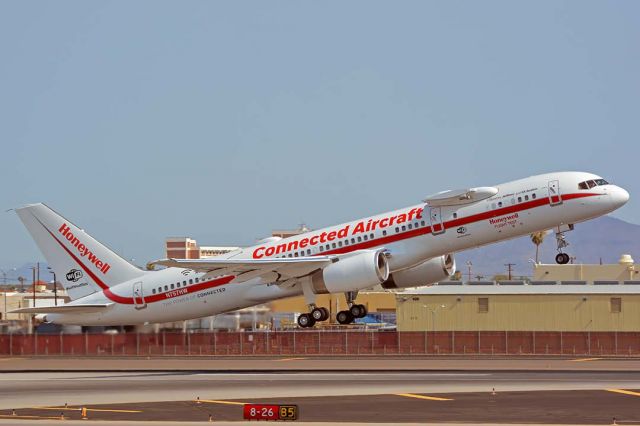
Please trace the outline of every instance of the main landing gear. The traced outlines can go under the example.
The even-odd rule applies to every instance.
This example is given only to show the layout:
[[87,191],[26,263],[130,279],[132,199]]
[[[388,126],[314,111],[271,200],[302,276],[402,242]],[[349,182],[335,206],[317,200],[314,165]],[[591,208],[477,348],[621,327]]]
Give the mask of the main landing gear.
[[[361,304],[355,304],[354,301],[357,292],[349,292],[345,294],[349,308],[348,310],[339,311],[336,315],[336,321],[340,324],[344,325],[352,323],[357,318],[362,318],[366,316],[368,312],[365,306]],[[304,313],[298,316],[297,323],[302,328],[309,328],[314,326],[316,322],[325,321],[329,319],[329,312],[327,308],[315,306],[313,303],[309,305],[310,311],[309,313]]]
[[574,229],[574,224],[570,224],[566,225],[563,225],[556,228],[555,233],[556,240],[558,253],[555,258],[557,264],[568,264],[571,258],[570,258],[569,254],[563,252],[563,249],[567,247],[569,244],[566,240],[564,234],[565,232],[570,231]]
[[356,318],[362,318],[366,316],[368,312],[365,306],[361,304],[355,304],[354,301],[357,295],[357,292],[346,292],[345,295],[349,309],[347,310],[339,311],[336,315],[336,319],[338,323],[344,325],[352,323]]
[[297,322],[300,327],[304,328],[313,327],[317,321],[324,321],[329,319],[329,312],[327,308],[321,307],[317,307],[314,305],[310,306],[311,311],[308,313],[301,314],[298,318]]

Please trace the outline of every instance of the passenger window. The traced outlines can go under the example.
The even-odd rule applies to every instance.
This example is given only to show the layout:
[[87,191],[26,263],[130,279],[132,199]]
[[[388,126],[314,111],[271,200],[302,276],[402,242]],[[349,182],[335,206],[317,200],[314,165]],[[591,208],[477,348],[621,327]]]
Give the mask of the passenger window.
[[193,284],[193,280],[191,278],[189,281],[189,284]]
[[164,287],[164,291],[168,291],[168,287],[166,284]]
[[173,291],[174,288],[174,284],[171,284],[170,287]]
[[352,244],[355,244],[355,238],[352,238],[351,241]]
[[408,226],[408,229],[412,229],[412,224],[410,223],[406,226]]
[[346,247],[348,244],[349,246],[349,239],[345,239],[344,243]]
[[396,233],[400,232],[400,231],[399,227],[396,227],[395,230]]
[[[457,218],[457,212],[455,212],[454,211],[453,216],[454,219]],[[422,226],[424,226],[424,221],[420,222],[422,223]]]
[[298,257],[298,253],[296,251],[294,254],[294,257]]
[[368,236],[365,234],[363,237],[366,242],[368,240]]
[[406,230],[406,226],[404,225],[401,227],[402,231],[405,231]]
[[360,236],[357,237],[358,242],[361,242],[362,241],[362,237]]
[[186,286],[187,282],[185,281],[187,280],[183,281],[183,285]]
[[512,205],[515,204],[515,198],[513,198],[512,197],[511,202]]
[[374,240],[372,239],[374,239],[374,235],[372,232],[370,235],[370,239]]
[[527,195],[525,195],[525,201],[528,201],[529,200],[529,196]]
[[498,207],[502,207],[502,202],[498,202]]
[[536,199],[536,195],[534,192],[532,195],[532,199]]
[[382,231],[384,237],[385,236],[387,235],[387,231],[385,230]]
[[196,277],[195,280],[196,284],[197,283],[199,282],[199,278]]
[[152,289],[152,294],[156,294],[156,289]]
[[320,248],[320,252],[323,252],[324,250],[323,246],[318,247]]
[[332,248],[336,248],[336,243],[332,243]]
[[[421,225],[424,226],[425,226],[425,221],[421,221]],[[453,216],[456,217],[458,216]]]
[[518,203],[521,203],[522,201],[522,197],[518,197]]
[[311,255],[311,249],[307,249],[307,254],[310,255]]

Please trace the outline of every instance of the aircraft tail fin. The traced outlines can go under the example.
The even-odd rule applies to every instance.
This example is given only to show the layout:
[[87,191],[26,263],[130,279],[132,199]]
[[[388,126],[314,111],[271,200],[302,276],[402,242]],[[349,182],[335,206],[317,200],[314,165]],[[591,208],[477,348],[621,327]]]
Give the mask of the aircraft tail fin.
[[65,289],[72,301],[123,282],[137,278],[146,273],[131,264],[81,229],[42,203],[29,205],[16,209],[17,214],[35,241],[56,274],[57,279]]

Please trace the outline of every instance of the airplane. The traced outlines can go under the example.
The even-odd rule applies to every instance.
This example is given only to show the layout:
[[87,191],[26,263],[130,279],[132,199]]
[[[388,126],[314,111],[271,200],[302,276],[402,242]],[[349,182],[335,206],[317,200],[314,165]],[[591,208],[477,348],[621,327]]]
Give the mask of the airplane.
[[43,204],[31,204],[15,210],[56,273],[70,298],[70,302],[62,306],[21,308],[12,312],[36,314],[46,322],[60,324],[118,326],[179,321],[214,315],[289,297],[303,295],[309,311],[298,315],[297,323],[301,328],[313,327],[315,323],[329,319],[328,308],[316,305],[317,294],[345,293],[348,309],[336,312],[335,319],[339,324],[348,324],[367,315],[366,306],[355,302],[359,291],[379,286],[390,290],[430,285],[449,277],[456,271],[453,253],[554,228],[557,241],[557,263],[564,264],[569,261],[564,233],[573,229],[574,224],[604,215],[624,205],[630,199],[627,191],[594,174],[581,172],[556,172],[526,178],[493,186],[444,191],[430,196],[415,205],[286,238],[269,237],[250,247],[242,248],[211,258],[193,259],[162,259],[151,263],[167,267],[156,271],[147,271],[136,267],[96,240],[82,229]]

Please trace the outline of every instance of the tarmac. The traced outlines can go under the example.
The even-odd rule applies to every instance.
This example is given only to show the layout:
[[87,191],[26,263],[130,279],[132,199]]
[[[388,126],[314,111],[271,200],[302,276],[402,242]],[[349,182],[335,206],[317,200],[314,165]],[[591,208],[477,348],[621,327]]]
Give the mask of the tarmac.
[[68,421],[81,419],[81,407],[88,408],[88,418],[97,424],[183,424],[213,421],[220,424],[242,424],[244,403],[292,404],[299,408],[299,424],[506,424],[614,424],[640,424],[640,360],[620,358],[465,358],[397,357],[320,359],[276,357],[272,358],[153,358],[149,359],[103,358],[0,358],[0,424],[59,423],[61,414]]

